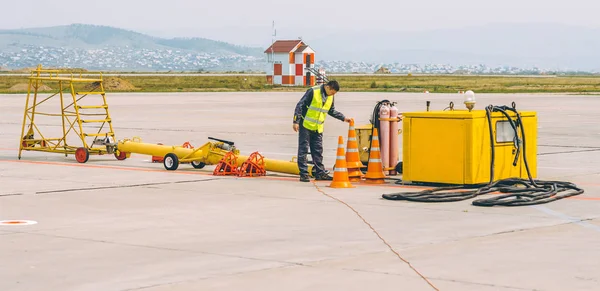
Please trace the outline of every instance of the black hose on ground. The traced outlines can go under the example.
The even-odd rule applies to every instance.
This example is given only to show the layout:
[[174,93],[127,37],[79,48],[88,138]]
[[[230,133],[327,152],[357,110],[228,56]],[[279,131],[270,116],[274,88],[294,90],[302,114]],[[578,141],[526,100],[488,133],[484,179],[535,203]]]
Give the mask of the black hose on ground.
[[[460,201],[477,197],[481,195],[495,192],[508,193],[489,198],[473,200],[472,205],[479,206],[518,206],[542,204],[581,194],[585,191],[571,182],[534,180],[531,175],[526,154],[526,140],[523,123],[520,115],[516,110],[514,101],[511,107],[489,105],[486,109],[490,140],[491,153],[490,174],[490,181],[486,184],[450,186],[442,187],[415,192],[383,194],[383,198],[389,200],[403,200],[419,202],[447,202]],[[518,164],[519,155],[522,155],[528,179],[516,178],[510,178],[494,181],[495,152],[491,116],[491,112],[501,112],[508,120],[515,133],[515,141],[516,153],[513,167]],[[513,111],[516,115],[516,123],[506,111]],[[464,191],[449,191],[461,189],[472,189]],[[519,132],[521,137],[519,140]]]

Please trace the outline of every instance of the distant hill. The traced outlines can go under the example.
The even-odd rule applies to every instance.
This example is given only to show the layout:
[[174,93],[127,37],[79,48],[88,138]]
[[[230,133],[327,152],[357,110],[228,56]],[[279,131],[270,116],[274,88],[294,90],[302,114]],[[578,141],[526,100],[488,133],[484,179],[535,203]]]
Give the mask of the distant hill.
[[[65,26],[4,30],[0,30],[0,67],[10,68],[29,67],[42,63],[46,66],[67,66],[88,67],[94,69],[102,69],[111,68],[136,70],[140,69],[179,70],[209,70],[217,67],[227,69],[251,69],[257,66],[232,65],[226,64],[222,60],[239,58],[262,59],[264,48],[245,47],[223,42],[202,38],[175,38],[169,39],[154,37],[136,32],[113,27],[82,24],[73,24]],[[173,64],[169,64],[171,58],[175,59]],[[111,62],[117,63],[112,66]]]
[[181,49],[199,52],[214,53],[212,52],[238,54],[257,56],[262,56],[264,49],[243,47],[223,42],[202,38],[179,38],[167,39],[154,37],[128,30],[106,26],[91,25],[83,24],[73,24],[66,26],[60,26],[41,28],[13,29],[14,30],[0,30],[0,48],[6,49],[8,45],[16,43],[31,44],[45,46],[53,46],[91,49],[105,47],[122,47],[127,46],[135,48],[150,49]]

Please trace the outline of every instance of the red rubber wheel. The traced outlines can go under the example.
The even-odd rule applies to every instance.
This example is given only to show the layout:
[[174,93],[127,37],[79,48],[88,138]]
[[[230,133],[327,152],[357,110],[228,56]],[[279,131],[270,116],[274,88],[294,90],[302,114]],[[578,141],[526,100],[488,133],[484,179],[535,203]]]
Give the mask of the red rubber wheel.
[[88,161],[89,157],[89,153],[88,149],[81,147],[77,149],[75,153],[76,160],[80,163],[84,163]]
[[124,152],[116,151],[114,154],[116,159],[119,160],[124,160],[128,157],[126,157],[126,152]]

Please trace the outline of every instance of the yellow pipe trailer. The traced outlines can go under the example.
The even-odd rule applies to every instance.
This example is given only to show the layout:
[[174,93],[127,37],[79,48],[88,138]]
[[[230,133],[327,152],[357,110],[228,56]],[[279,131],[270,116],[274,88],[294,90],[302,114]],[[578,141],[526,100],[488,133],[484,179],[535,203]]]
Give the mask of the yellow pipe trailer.
[[[156,144],[144,143],[138,138],[119,140],[115,149],[128,155],[132,153],[147,155],[164,157],[163,162],[165,169],[170,170],[176,170],[180,163],[191,163],[194,168],[200,169],[207,165],[216,165],[224,158],[227,153],[232,152],[237,158],[237,166],[240,167],[250,156],[239,155],[239,151],[232,142],[209,137],[216,142],[208,142],[197,148],[189,148],[182,146],[162,145]],[[299,171],[296,161],[285,161],[265,158],[264,161],[266,171],[298,175]],[[309,165],[309,173],[312,173],[312,165]]]

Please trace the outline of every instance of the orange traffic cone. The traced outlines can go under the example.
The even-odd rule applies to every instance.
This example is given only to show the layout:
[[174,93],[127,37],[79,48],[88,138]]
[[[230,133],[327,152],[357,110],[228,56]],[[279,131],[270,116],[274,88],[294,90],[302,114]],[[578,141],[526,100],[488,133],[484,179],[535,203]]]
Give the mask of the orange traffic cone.
[[372,135],[372,146],[370,150],[369,161],[365,178],[365,182],[371,184],[381,184],[385,183],[384,178],[386,177],[383,171],[383,167],[380,150],[380,147],[377,128],[374,128]]
[[329,187],[336,188],[355,188],[350,182],[347,169],[345,152],[344,148],[343,137],[339,136],[336,162],[334,170],[333,179]]
[[364,166],[360,159],[357,140],[355,128],[354,124],[354,120],[352,119],[349,126],[347,145],[346,157],[346,161],[347,165],[349,178],[351,182],[356,182],[361,181],[364,175],[361,170]]

